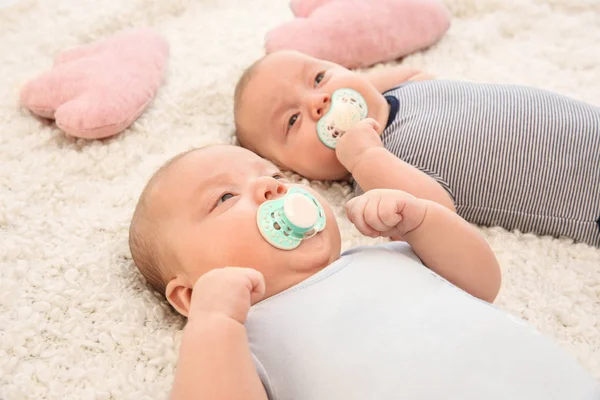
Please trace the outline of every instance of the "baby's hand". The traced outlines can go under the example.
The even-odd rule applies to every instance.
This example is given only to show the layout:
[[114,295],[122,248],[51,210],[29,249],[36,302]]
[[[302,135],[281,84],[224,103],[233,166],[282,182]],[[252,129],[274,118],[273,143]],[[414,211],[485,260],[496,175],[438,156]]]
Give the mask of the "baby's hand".
[[201,276],[195,284],[193,289],[189,315],[189,321],[211,314],[219,314],[235,320],[242,324],[245,323],[250,306],[263,298],[265,291],[265,284],[263,275],[255,269],[234,267],[229,267],[212,270]]
[[400,190],[382,189],[374,189],[350,200],[346,205],[346,212],[349,219],[363,235],[371,237],[391,237],[401,240],[406,235],[419,227],[424,220],[427,212],[428,202]]
[[355,166],[359,162],[361,158],[366,156],[369,149],[383,147],[379,134],[380,126],[378,122],[371,118],[368,118],[361,121],[341,136],[336,145],[336,155],[341,164],[352,174]]

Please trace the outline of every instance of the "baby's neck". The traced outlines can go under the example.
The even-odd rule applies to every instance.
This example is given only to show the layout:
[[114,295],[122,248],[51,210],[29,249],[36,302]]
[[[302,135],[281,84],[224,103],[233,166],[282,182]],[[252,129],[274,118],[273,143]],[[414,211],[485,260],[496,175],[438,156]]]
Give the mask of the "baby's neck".
[[266,292],[263,300],[278,294],[294,286],[299,284],[322,270],[340,258],[338,253],[335,257],[331,257],[331,259],[323,262],[316,262],[312,266],[298,270],[294,270],[285,268],[281,268],[276,275],[270,276],[265,276],[266,286]]

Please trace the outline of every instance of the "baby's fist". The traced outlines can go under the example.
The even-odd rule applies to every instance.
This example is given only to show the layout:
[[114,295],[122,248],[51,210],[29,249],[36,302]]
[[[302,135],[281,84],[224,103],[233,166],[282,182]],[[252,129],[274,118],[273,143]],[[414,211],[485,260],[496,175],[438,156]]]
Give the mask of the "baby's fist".
[[346,212],[349,219],[363,235],[371,237],[392,237],[401,239],[406,235],[419,227],[425,218],[427,212],[428,202],[400,190],[384,189],[374,189],[350,200],[346,205]]
[[336,155],[341,164],[351,173],[353,173],[354,168],[360,160],[370,149],[383,147],[379,134],[380,126],[378,122],[371,118],[366,118],[358,123],[343,134],[338,141],[336,147]]
[[189,315],[189,319],[199,318],[203,315],[218,313],[244,324],[251,305],[259,301],[265,295],[265,284],[263,275],[254,269],[233,267],[213,269],[201,276],[195,284],[193,290]]

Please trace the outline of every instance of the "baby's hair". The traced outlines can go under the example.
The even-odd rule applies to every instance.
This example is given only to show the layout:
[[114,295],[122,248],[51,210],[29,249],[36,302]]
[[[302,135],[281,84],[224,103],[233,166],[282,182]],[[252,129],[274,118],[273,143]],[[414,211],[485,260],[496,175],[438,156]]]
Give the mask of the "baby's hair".
[[234,95],[234,115],[236,136],[240,145],[252,151],[256,150],[247,146],[251,146],[243,137],[243,133],[237,123],[238,119],[237,117],[239,110],[241,99],[246,89],[256,70],[262,62],[267,56],[264,56],[253,63],[245,70],[236,85]]
[[168,277],[165,275],[167,258],[174,258],[168,262],[175,262],[174,257],[168,257],[170,252],[166,249],[164,245],[160,245],[161,240],[159,227],[160,221],[151,217],[150,210],[150,194],[153,188],[163,174],[176,162],[189,153],[198,149],[193,149],[177,155],[166,162],[154,173],[144,188],[140,196],[131,220],[129,231],[129,244],[130,250],[134,263],[152,288],[164,296]]

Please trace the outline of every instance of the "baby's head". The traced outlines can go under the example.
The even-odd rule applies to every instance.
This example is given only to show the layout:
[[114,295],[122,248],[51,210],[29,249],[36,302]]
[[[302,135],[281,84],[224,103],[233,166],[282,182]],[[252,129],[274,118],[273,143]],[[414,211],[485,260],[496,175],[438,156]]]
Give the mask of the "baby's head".
[[[265,276],[267,297],[280,292],[307,278],[340,257],[340,235],[334,215],[328,204],[312,188],[289,183],[272,163],[243,148],[233,146],[219,145],[194,150],[178,155],[158,170],[150,180],[141,195],[132,220],[130,230],[130,248],[135,263],[150,284],[166,296],[169,302],[182,314],[187,316],[193,285],[201,275],[215,268],[234,266],[254,268]],[[308,239],[302,240],[296,248],[283,251],[265,239],[257,224],[257,214],[262,205],[271,200],[280,199],[294,188],[302,188],[321,205],[321,220],[326,222],[324,229]],[[264,218],[272,218],[270,211]],[[282,226],[271,224],[276,229]]]
[[390,110],[385,99],[365,76],[333,63],[317,59],[301,53],[292,51],[279,51],[271,54],[254,63],[243,75],[236,88],[234,110],[237,136],[243,146],[272,161],[281,168],[294,171],[310,179],[329,180],[338,180],[347,176],[348,172],[337,160],[334,150],[324,145],[317,134],[317,123],[329,110],[334,92],[339,89],[352,89],[360,94],[366,103],[369,117],[386,121]]

